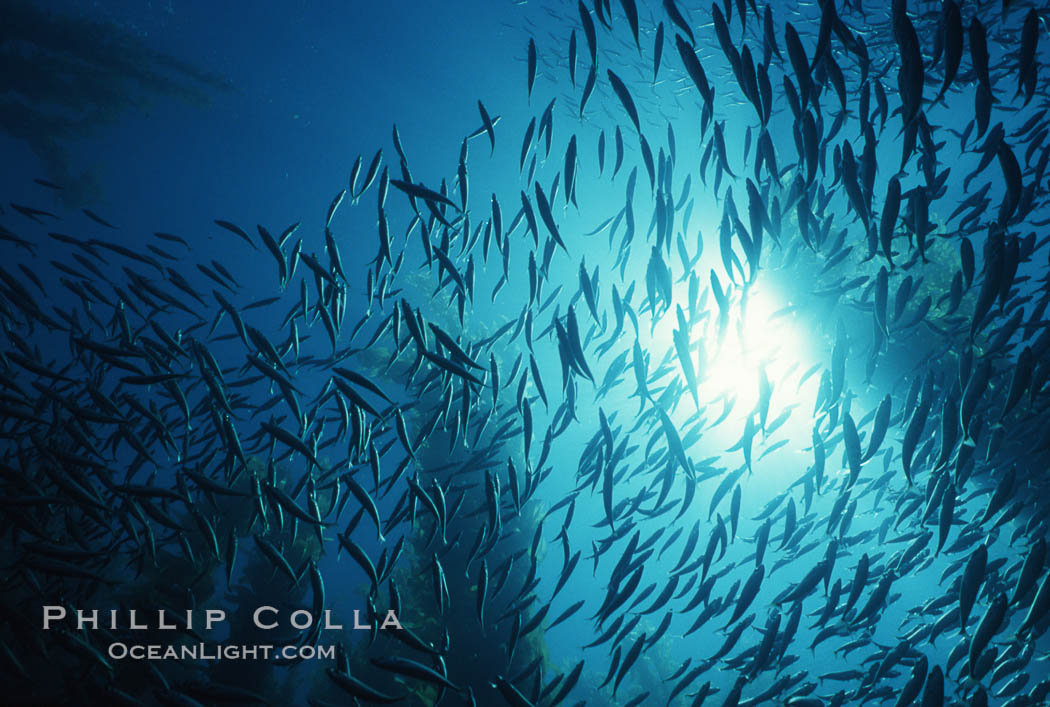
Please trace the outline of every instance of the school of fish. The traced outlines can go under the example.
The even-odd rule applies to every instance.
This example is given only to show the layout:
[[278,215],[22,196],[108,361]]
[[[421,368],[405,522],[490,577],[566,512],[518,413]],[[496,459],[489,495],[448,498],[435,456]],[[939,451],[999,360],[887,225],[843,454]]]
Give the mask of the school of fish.
[[[1050,521],[1050,173],[1050,93],[1041,64],[1050,44],[1050,10],[1028,3],[793,3],[580,0],[528,6],[545,17],[515,54],[521,102],[499,106],[478,99],[476,130],[432,139],[461,147],[445,174],[417,172],[395,125],[390,146],[359,157],[308,226],[254,227],[202,216],[201,227],[271,270],[196,257],[193,239],[162,231],[141,239],[87,207],[74,216],[16,202],[3,209],[0,237],[10,255],[0,267],[0,508],[5,554],[0,659],[14,694],[47,702],[57,688],[75,704],[271,704],[265,693],[164,663],[117,665],[102,648],[127,632],[38,631],[40,605],[110,606],[119,588],[178,556],[185,580],[164,594],[166,607],[192,609],[212,579],[232,593],[247,557],[263,557],[291,603],[319,615],[340,596],[374,620],[395,609],[405,628],[342,637],[310,704],[627,705],[1050,705],[1050,579],[1045,541]],[[809,359],[783,336],[739,370],[757,329],[748,323],[772,297],[757,330],[805,332]],[[493,188],[472,179],[472,164],[502,155],[517,172]],[[298,646],[333,640],[315,624],[288,639]],[[327,563],[339,561],[357,578],[334,585]],[[545,661],[529,640],[544,642],[558,659]],[[523,113],[524,134],[506,130]],[[42,195],[63,186],[38,179]]]

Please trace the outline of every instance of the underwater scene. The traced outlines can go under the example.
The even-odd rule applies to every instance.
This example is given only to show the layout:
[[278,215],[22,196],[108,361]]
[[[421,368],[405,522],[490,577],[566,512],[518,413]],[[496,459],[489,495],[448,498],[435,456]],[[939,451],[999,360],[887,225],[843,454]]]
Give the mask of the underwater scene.
[[0,563],[0,705],[761,706],[1050,705],[1050,75],[1050,7],[1025,1],[496,0],[209,3],[200,0],[0,1]]

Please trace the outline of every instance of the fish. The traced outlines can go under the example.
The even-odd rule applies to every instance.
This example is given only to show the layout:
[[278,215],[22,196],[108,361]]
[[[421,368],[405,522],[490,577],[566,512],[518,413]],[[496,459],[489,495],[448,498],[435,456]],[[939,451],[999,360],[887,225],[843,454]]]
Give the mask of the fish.
[[977,660],[990,640],[999,629],[1004,619],[1008,601],[1005,594],[1000,593],[993,598],[971,638],[968,653],[970,675],[975,675]]
[[621,6],[628,23],[637,48],[640,53],[641,49],[639,35],[639,18],[637,6],[634,0],[621,0]]
[[527,60],[528,64],[527,79],[527,84],[528,94],[531,98],[531,95],[535,81],[537,68],[537,50],[535,40],[530,37],[528,47],[528,53]]
[[227,230],[235,234],[254,249],[258,251],[258,248],[246,233],[239,227],[231,222],[223,220],[215,220],[214,223]]
[[117,227],[107,221],[91,210],[84,208],[82,210],[84,214],[94,222],[107,228],[116,230]]
[[[597,41],[595,25],[589,11],[581,0],[578,0],[578,12],[587,42],[592,66],[597,66]],[[569,66],[574,66],[576,62],[572,61]]]
[[430,667],[411,659],[392,656],[379,656],[369,659],[372,664],[382,669],[407,677],[435,684],[454,691],[459,691],[459,688],[444,675]]
[[695,45],[696,41],[688,22],[682,14],[674,0],[663,0],[663,7],[668,16],[675,25],[689,38],[690,44]]
[[934,103],[943,101],[945,95],[957,76],[963,52],[963,28],[960,9],[954,0],[948,0],[942,8],[941,30],[943,34],[944,50],[944,80]]
[[354,698],[382,704],[391,704],[405,699],[403,695],[393,695],[382,692],[355,678],[348,673],[339,671],[334,668],[327,668],[326,672],[331,681],[338,687]]
[[477,104],[483,123],[484,128],[490,140],[492,152],[494,153],[495,145],[495,138],[494,123],[492,119],[489,115],[482,102],[478,100]]
[[395,179],[391,179],[390,183],[410,197],[418,198],[433,204],[443,204],[458,209],[458,206],[446,196],[426,187],[422,185]]
[[641,133],[640,121],[638,111],[631,95],[623,81],[611,70],[607,70],[607,75],[611,86],[619,99],[637,131]]
[[568,249],[561,236],[553,215],[550,204],[539,182],[534,183],[537,208],[552,241],[568,253]]

